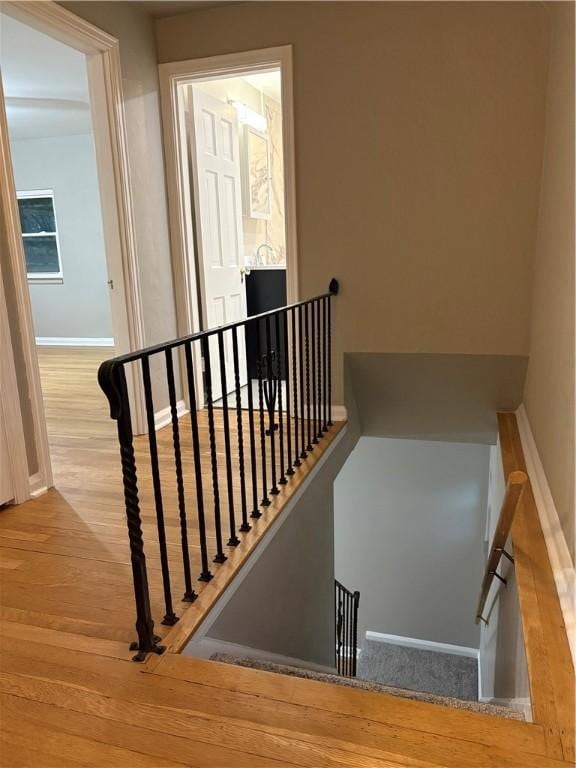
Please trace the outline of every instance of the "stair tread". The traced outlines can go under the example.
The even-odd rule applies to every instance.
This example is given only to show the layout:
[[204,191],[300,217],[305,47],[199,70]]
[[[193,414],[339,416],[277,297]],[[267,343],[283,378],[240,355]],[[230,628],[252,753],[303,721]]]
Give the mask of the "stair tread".
[[212,654],[212,660],[244,667],[312,680],[321,681],[366,691],[382,693],[407,699],[445,706],[464,711],[473,712],[523,721],[525,719],[523,713],[512,708],[486,703],[448,697],[386,685],[386,684],[315,671],[293,666],[278,664],[246,657],[238,657],[223,653]]

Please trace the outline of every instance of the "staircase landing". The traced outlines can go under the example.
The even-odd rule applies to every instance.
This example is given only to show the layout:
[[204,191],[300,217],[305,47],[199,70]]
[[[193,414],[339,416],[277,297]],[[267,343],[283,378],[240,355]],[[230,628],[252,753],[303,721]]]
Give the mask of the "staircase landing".
[[559,768],[568,764],[545,757],[545,738],[540,726],[357,690],[167,653],[144,667],[124,659],[124,644],[101,640],[95,643],[83,636],[4,621],[1,625],[3,667],[1,681],[4,755],[11,754],[6,766],[86,766],[122,768],[165,768],[183,765],[228,768],[355,766],[366,768],[462,768],[469,765],[478,768]]
[[[103,400],[90,389],[82,402],[70,396],[70,419],[50,429],[51,452],[55,460],[57,489],[28,504],[0,511],[0,672],[2,763],[8,768],[65,768],[79,765],[100,768],[167,768],[173,766],[212,768],[270,768],[279,766],[385,768],[557,768],[573,764],[545,756],[556,748],[542,725],[520,722],[313,681],[181,656],[169,651],[141,666],[129,660],[128,642],[134,638],[130,565],[119,485],[118,456],[113,437],[113,424],[99,417],[93,423],[81,419]],[[48,418],[59,412],[56,381]],[[94,381],[79,367],[79,378]],[[157,588],[152,595],[157,604],[161,597]]]

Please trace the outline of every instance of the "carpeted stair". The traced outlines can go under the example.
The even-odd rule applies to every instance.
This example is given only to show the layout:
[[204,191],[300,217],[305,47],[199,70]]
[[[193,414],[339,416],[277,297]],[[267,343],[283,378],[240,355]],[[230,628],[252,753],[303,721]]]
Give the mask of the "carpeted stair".
[[415,647],[365,638],[359,658],[357,676],[362,679],[404,689],[420,691],[451,698],[478,701],[478,660],[474,657]]
[[215,653],[210,658],[215,661],[280,674],[346,686],[357,689],[382,693],[473,712],[498,716],[510,719],[525,720],[523,713],[511,708],[441,696],[386,685],[379,683],[353,678],[342,677],[335,674],[329,674],[292,666],[282,665],[253,658],[239,657],[222,653]]

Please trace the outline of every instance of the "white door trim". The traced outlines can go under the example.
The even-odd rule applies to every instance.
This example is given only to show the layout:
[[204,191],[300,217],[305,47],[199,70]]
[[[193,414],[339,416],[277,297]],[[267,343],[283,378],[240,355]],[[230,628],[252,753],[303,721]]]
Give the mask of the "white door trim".
[[[295,156],[292,57],[292,45],[283,46],[198,59],[167,63],[159,65],[160,92],[167,180],[170,232],[174,277],[177,319],[179,336],[201,331],[198,301],[198,275],[189,266],[195,263],[195,246],[190,213],[193,209],[189,175],[182,170],[188,167],[188,151],[185,118],[185,106],[179,92],[179,86],[208,77],[241,74],[279,68],[281,72],[285,203],[287,303],[298,301],[298,270],[295,181]],[[196,388],[200,408],[203,403],[203,386],[199,356],[195,354]]]
[[[0,204],[7,241],[8,259],[13,279],[12,288],[18,311],[18,328],[26,373],[28,392],[28,398],[30,402],[37,460],[36,472],[29,473],[27,451],[17,444],[10,444],[11,462],[25,460],[26,475],[34,474],[34,482],[29,481],[27,492],[20,500],[24,502],[37,487],[50,487],[53,483],[46,423],[41,388],[37,355],[34,346],[34,332],[22,239],[20,232],[20,224],[10,154],[8,130],[2,85],[0,79]],[[17,403],[18,411],[22,423],[20,397],[15,376],[7,380],[1,394],[3,409],[10,403]],[[10,349],[14,348],[10,338]],[[17,331],[12,328],[12,335]]]
[[[29,480],[27,466],[27,458],[20,404],[12,348],[11,338],[6,307],[4,287],[0,279],[0,403],[1,417],[0,422],[4,424],[9,451],[10,473],[15,504],[21,503],[29,499],[30,495]],[[4,133],[0,127],[0,134]]]
[[[116,329],[118,354],[144,347],[144,331],[126,136],[118,40],[54,2],[29,3],[24,0],[2,3],[2,11],[72,47],[86,55],[103,211],[103,219],[107,256],[117,260],[124,281],[125,317],[121,319],[122,328]],[[9,257],[20,321],[23,351],[30,390],[39,467],[39,484],[48,487],[53,485],[30,303],[30,299],[20,232],[5,116],[3,95],[0,104],[0,178],[2,189],[2,201],[5,206],[9,245]],[[137,374],[129,379],[133,426],[136,433],[144,432],[144,399],[141,378]]]

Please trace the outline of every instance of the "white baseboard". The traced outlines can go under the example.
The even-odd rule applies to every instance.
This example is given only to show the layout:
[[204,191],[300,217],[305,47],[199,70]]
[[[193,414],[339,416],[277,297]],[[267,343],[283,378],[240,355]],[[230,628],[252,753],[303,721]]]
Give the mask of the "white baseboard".
[[367,640],[381,642],[424,650],[469,657],[477,659],[479,655],[479,649],[432,641],[425,640],[370,631],[366,631],[365,635]]
[[522,403],[516,413],[519,431],[527,468],[546,544],[559,598],[574,665],[576,666],[576,572],[560,522],[559,518],[542,463],[540,459],[525,407]]
[[331,409],[332,417],[333,422],[343,421],[347,421],[347,410],[345,406],[341,405],[333,405]]
[[[171,423],[171,411],[169,406],[155,412],[154,417],[155,427],[157,431]],[[184,400],[179,400],[177,403],[177,416],[180,418],[188,413],[188,409]]]
[[31,475],[29,479],[30,493],[30,498],[36,498],[42,495],[48,491],[48,488],[45,483],[45,479],[41,475],[40,473],[36,473]]
[[35,341],[37,346],[75,347],[114,347],[114,339],[105,337],[101,338],[91,337],[36,337]]
[[222,653],[242,658],[249,658],[281,665],[286,665],[323,673],[332,674],[337,673],[335,668],[287,656],[213,638],[206,636],[196,641],[192,641],[186,649],[186,654],[199,658],[209,658],[215,653]]

